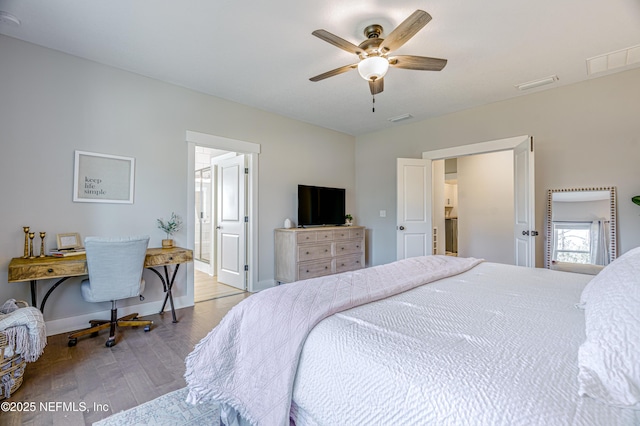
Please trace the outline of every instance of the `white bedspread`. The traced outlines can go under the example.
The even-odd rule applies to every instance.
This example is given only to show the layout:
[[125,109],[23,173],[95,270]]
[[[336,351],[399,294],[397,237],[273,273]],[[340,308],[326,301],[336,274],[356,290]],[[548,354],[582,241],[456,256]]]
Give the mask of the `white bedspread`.
[[263,291],[244,300],[230,311],[216,328],[198,344],[187,358],[185,376],[189,389],[188,401],[192,403],[213,399],[236,410],[244,419],[254,424],[272,426],[289,424],[289,415],[294,378],[302,345],[310,330],[323,319],[337,312],[390,296],[442,278],[465,272],[482,261],[475,259],[466,259],[441,256],[430,256],[410,259],[362,270],[292,283]]
[[585,339],[584,312],[576,308],[582,290],[592,276],[487,263],[483,263],[468,272],[414,289],[378,302],[357,307],[334,315],[320,322],[308,335],[300,359],[293,392],[292,417],[298,425],[602,425],[640,425],[640,412],[613,408],[578,395],[578,348]]

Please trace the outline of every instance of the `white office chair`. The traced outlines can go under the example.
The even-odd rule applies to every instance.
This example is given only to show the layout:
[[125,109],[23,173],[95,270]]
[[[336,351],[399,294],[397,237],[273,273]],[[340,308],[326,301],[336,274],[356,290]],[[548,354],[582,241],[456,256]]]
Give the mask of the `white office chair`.
[[150,331],[151,321],[137,320],[137,312],[117,319],[116,301],[123,299],[139,296],[144,291],[145,282],[142,276],[149,236],[114,238],[90,237],[85,238],[85,246],[89,279],[82,280],[81,287],[81,292],[84,299],[89,302],[97,302],[112,301],[111,320],[90,320],[91,327],[69,335],[68,347],[76,346],[78,337],[90,334],[95,337],[101,329],[110,328],[110,335],[106,343],[107,348],[116,345],[115,332],[116,326],[144,326],[144,331]]

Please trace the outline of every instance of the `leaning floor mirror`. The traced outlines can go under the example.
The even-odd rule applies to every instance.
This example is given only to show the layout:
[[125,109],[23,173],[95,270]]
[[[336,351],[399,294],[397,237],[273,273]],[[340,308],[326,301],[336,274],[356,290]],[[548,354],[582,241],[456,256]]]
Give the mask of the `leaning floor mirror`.
[[616,221],[616,187],[604,187],[600,188],[577,188],[548,190],[547,218],[546,267],[552,269],[596,275],[605,266],[615,259],[617,254]]

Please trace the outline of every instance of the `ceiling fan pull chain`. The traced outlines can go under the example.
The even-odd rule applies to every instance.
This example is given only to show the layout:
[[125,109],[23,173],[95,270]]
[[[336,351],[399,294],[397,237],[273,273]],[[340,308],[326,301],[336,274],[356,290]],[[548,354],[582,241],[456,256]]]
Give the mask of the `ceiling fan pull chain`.
[[375,113],[375,95],[372,95],[372,112]]

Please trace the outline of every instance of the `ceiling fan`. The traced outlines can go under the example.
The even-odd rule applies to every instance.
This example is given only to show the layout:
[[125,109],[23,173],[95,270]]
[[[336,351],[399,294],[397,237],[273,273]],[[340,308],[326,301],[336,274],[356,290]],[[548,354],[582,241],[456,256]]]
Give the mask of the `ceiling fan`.
[[313,35],[327,42],[348,52],[356,54],[359,58],[359,62],[341,67],[310,78],[311,81],[316,82],[357,68],[361,76],[369,82],[371,94],[375,95],[382,92],[384,88],[384,77],[390,66],[398,68],[417,70],[438,71],[442,70],[447,63],[446,59],[407,55],[401,55],[389,56],[390,52],[397,49],[403,45],[427,24],[432,18],[428,13],[422,10],[416,10],[390,33],[385,39],[379,38],[383,31],[383,26],[376,24],[369,25],[364,30],[364,34],[368,38],[357,46],[323,29],[312,31]]

